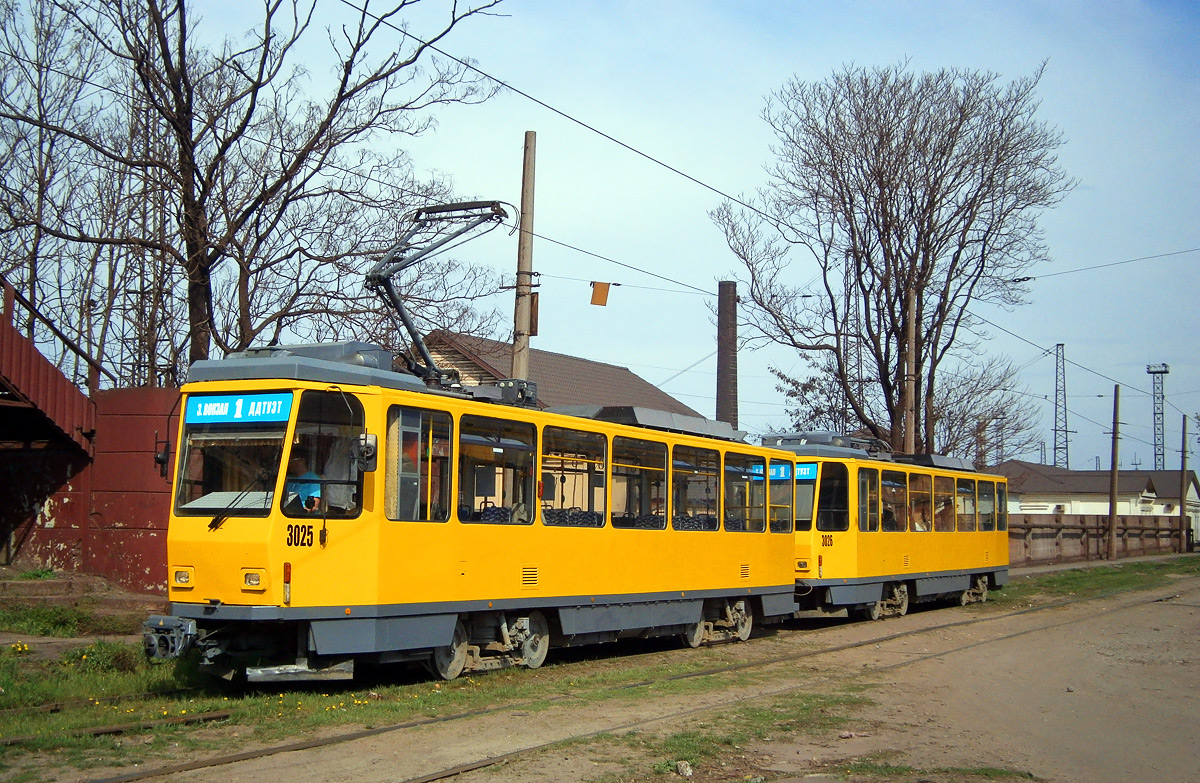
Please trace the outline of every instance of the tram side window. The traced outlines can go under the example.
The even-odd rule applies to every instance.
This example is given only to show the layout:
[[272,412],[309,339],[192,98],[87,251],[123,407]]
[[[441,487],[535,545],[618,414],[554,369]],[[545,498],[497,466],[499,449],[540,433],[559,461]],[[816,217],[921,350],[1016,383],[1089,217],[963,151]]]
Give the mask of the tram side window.
[[956,489],[957,529],[961,531],[976,531],[976,520],[977,508],[975,479],[957,479]]
[[762,457],[729,452],[725,454],[724,468],[724,523],[726,531],[741,532],[764,532],[766,528],[766,460]]
[[996,481],[995,507],[996,531],[1007,531],[1008,527],[1007,520],[1007,505],[1006,486],[1003,481]]
[[459,441],[458,511],[459,519],[465,522],[508,524],[528,524],[532,522],[535,498],[534,488],[536,433],[534,425],[515,421],[465,414],[461,419]]
[[979,531],[994,531],[996,527],[995,504],[995,482],[980,480],[978,484],[978,503]]
[[909,476],[909,506],[910,530],[917,532],[924,532],[932,530],[932,477],[926,474],[914,473]]
[[319,514],[332,518],[347,518],[359,515],[362,502],[362,476],[353,454],[360,435],[364,434],[363,409],[357,397],[339,392],[307,391],[302,394],[292,446],[288,458],[288,477],[284,484],[283,513],[288,516],[308,516]]
[[850,512],[849,501],[849,479],[847,467],[844,463],[828,462],[823,464],[820,471],[819,486],[816,502],[816,523],[818,531],[831,532],[849,531]]
[[547,426],[543,432],[541,503],[543,524],[552,526],[603,527],[606,515],[606,438],[602,434]]
[[677,530],[698,531],[716,531],[719,527],[718,513],[720,488],[719,480],[720,456],[716,450],[676,445],[673,449],[672,527]]
[[612,526],[616,528],[661,530],[666,528],[667,446],[661,443],[617,436],[613,438],[612,455],[612,501],[613,509]]
[[907,474],[900,471],[883,470],[882,474],[881,497],[882,520],[881,524],[882,530],[893,532],[904,532],[907,528],[907,510],[908,506],[907,491]]
[[[791,533],[793,529],[794,466],[790,461],[771,460],[769,464],[769,530],[773,533]],[[809,498],[810,523],[811,525],[811,492]]]
[[858,472],[858,527],[860,531],[869,532],[878,531],[880,526],[880,509],[879,470],[870,468],[860,468]]
[[954,532],[956,519],[955,512],[955,483],[953,478],[948,476],[934,476],[934,532]]
[[391,406],[388,411],[386,449],[385,516],[392,521],[448,521],[451,507],[451,481],[452,417],[446,412]]

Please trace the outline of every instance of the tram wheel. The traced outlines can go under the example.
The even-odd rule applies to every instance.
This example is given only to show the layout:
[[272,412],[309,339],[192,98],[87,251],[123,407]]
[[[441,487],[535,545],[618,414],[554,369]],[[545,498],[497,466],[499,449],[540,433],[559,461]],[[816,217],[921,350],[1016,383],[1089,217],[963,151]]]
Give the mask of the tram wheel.
[[979,575],[976,579],[976,593],[978,601],[982,603],[986,602],[988,597],[988,579],[987,575]]
[[883,613],[881,601],[876,601],[871,603],[862,605],[856,609],[856,613],[859,618],[872,621],[878,620],[882,617]]
[[892,586],[892,597],[895,608],[895,614],[898,616],[904,616],[908,613],[910,602],[907,584],[899,583]]
[[436,648],[430,656],[429,667],[433,673],[442,679],[448,681],[457,678],[463,671],[467,658],[467,650],[469,643],[469,636],[462,621],[458,620],[455,626],[451,644],[447,646]]
[[680,637],[687,646],[694,649],[700,647],[704,641],[705,633],[705,621],[702,619],[693,625],[687,626],[687,630],[680,634]]
[[735,635],[739,641],[747,641],[752,633],[753,617],[752,612],[744,599],[735,603],[731,610],[734,619],[735,627]]
[[530,669],[535,669],[541,666],[546,659],[550,645],[550,631],[548,623],[541,612],[535,611],[530,613],[528,620],[529,626],[529,636],[522,644],[523,665]]

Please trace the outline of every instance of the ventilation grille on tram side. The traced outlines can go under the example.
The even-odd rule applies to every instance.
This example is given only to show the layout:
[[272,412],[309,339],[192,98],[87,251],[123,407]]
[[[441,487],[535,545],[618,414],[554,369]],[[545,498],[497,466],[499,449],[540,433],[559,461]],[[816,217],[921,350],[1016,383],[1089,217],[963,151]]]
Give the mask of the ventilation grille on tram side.
[[746,563],[740,565],[740,578],[747,581],[750,577],[750,564],[744,564]]
[[521,584],[522,588],[527,589],[536,588],[538,585],[539,574],[537,565],[521,565]]

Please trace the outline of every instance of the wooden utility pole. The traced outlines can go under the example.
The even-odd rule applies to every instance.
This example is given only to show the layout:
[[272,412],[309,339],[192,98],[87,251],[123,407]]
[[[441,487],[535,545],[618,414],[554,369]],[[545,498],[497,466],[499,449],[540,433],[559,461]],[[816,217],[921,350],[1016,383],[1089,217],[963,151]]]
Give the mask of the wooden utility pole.
[[536,132],[526,131],[525,136],[522,179],[521,212],[519,221],[518,260],[511,377],[515,379],[528,379],[529,343],[532,327],[532,253],[534,205],[534,185]]
[[1114,385],[1114,394],[1110,477],[1108,533],[1107,538],[1107,559],[1111,561],[1116,559],[1117,498],[1118,494],[1118,449],[1119,427],[1119,385]]
[[1188,551],[1188,535],[1190,531],[1189,520],[1187,512],[1187,498],[1189,486],[1187,462],[1187,451],[1188,439],[1187,416],[1183,415],[1182,421],[1181,462],[1179,512],[1179,529],[1180,537],[1179,552],[1184,553]]

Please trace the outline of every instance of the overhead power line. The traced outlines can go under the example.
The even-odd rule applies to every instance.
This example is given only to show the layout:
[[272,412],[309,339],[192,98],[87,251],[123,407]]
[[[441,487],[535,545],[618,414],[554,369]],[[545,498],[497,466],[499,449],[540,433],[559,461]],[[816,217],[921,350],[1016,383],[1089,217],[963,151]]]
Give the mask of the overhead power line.
[[1033,280],[1040,280],[1048,278],[1124,265],[1137,262],[1165,258],[1185,254],[1200,252],[1200,247],[1146,256],[1103,264],[1051,273],[1020,278],[1012,282],[1025,282]]
[[641,157],[709,191],[741,206],[765,218],[774,225],[786,225],[775,216],[770,215],[756,207],[665,162],[534,96],[498,78],[467,61],[463,60],[431,43],[378,16],[348,0],[339,0],[345,5],[377,21],[419,44],[447,58],[564,119],[585,129],[636,155]]

